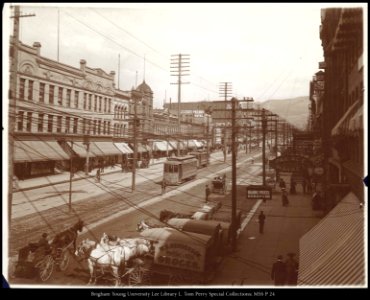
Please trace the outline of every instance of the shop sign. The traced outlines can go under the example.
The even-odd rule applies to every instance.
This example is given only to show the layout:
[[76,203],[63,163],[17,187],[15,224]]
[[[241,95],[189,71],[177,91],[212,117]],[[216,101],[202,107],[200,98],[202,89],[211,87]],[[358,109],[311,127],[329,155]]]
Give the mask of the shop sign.
[[247,199],[271,199],[272,197],[272,188],[269,186],[264,186],[254,185],[250,185],[252,186],[247,186],[246,191]]

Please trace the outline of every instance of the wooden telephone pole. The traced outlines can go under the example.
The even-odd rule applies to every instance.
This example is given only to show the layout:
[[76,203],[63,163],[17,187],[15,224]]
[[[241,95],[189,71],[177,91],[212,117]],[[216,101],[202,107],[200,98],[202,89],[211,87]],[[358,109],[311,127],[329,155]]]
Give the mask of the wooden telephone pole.
[[9,143],[8,160],[8,180],[8,213],[9,229],[11,224],[12,206],[13,182],[13,177],[14,171],[13,169],[14,159],[13,155],[14,151],[14,132],[15,128],[16,118],[17,89],[18,58],[19,39],[20,23],[20,17],[31,17],[36,15],[34,14],[21,15],[20,10],[20,6],[16,5],[14,8],[14,15],[10,17],[14,19],[13,28],[13,39],[10,45],[11,66],[10,67],[11,71],[10,76],[9,106],[9,118],[8,139]]
[[[180,136],[181,134],[181,120],[180,116],[181,111],[180,107],[181,99],[181,85],[184,84],[188,84],[191,82],[182,82],[181,78],[184,76],[188,76],[191,75],[186,72],[190,72],[189,67],[190,67],[189,62],[190,58],[188,54],[179,54],[175,55],[171,55],[171,76],[176,76],[178,81],[174,83],[170,83],[173,84],[178,85],[178,132]],[[180,156],[180,139],[178,139],[177,146],[177,155]]]

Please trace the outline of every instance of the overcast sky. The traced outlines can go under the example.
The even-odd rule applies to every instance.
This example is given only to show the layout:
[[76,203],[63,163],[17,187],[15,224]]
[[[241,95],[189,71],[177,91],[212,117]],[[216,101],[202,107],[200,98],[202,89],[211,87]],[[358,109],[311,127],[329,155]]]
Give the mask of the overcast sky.
[[[314,73],[318,71],[318,62],[323,60],[323,54],[319,32],[321,21],[320,8],[335,6],[335,4],[217,4],[174,3],[172,4],[103,4],[80,4],[81,8],[74,4],[62,4],[59,9],[59,61],[78,68],[80,59],[85,59],[89,67],[118,72],[118,57],[120,53],[120,89],[127,90],[138,84],[144,79],[151,87],[154,93],[154,107],[162,107],[165,97],[177,103],[177,85],[169,85],[178,79],[170,76],[170,58],[172,54],[190,54],[190,75],[182,79],[191,83],[182,86],[182,101],[219,100],[219,82],[232,82],[233,97],[252,97],[257,101],[264,101],[270,99],[283,99],[309,95],[309,83]],[[20,40],[24,43],[31,45],[36,41],[42,44],[41,55],[57,61],[58,29],[58,8],[53,4],[30,4],[21,7],[21,13],[35,13],[35,17],[21,18]],[[11,30],[12,20],[5,15],[3,23]],[[9,6],[2,12],[9,15]],[[349,6],[340,2],[337,6]],[[144,75],[144,56],[146,61]]]

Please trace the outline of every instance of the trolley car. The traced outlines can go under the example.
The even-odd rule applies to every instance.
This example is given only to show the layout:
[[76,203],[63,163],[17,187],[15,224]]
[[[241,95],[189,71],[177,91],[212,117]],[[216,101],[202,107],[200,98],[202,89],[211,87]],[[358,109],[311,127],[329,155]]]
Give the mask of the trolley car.
[[167,185],[178,185],[188,180],[196,178],[197,171],[198,161],[196,157],[187,155],[188,156],[175,157],[171,157],[167,158],[167,160],[164,164],[164,172],[163,179]]

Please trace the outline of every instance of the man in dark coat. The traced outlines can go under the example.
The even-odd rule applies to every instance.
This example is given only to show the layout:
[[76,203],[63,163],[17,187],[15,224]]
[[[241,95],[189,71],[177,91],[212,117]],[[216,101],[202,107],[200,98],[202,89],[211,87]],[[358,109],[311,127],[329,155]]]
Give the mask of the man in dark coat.
[[286,267],[284,262],[282,260],[283,258],[280,254],[277,258],[277,260],[273,265],[271,275],[271,279],[274,280],[275,285],[283,285],[285,284],[286,276]]
[[259,223],[259,231],[262,235],[264,230],[264,226],[265,218],[266,218],[263,212],[264,211],[261,211],[259,217],[258,215]]
[[206,192],[206,197],[205,201],[207,204],[209,196],[211,193],[211,191],[208,185],[206,185],[205,194]]
[[287,275],[286,281],[287,285],[297,285],[298,275],[298,263],[295,259],[294,256],[296,255],[293,253],[289,253],[287,254],[288,258],[285,262]]

